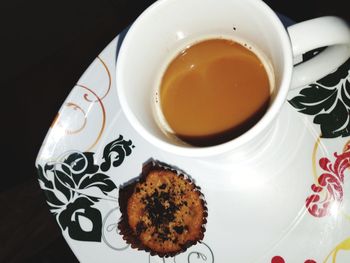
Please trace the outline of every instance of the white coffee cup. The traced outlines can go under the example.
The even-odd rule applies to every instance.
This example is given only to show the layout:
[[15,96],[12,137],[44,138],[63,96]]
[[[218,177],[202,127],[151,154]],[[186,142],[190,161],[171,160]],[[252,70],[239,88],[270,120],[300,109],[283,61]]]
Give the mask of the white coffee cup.
[[[178,155],[194,157],[208,157],[245,150],[264,138],[267,131],[272,125],[285,101],[290,88],[298,87],[319,79],[331,72],[347,60],[350,55],[350,31],[348,25],[338,17],[323,17],[310,20],[293,25],[286,30],[277,15],[262,0],[159,0],[143,12],[133,24],[126,35],[119,52],[116,69],[116,82],[119,100],[123,111],[131,124],[139,134],[148,141],[161,149]],[[161,122],[155,113],[155,105],[158,98],[157,92],[159,88],[161,77],[171,59],[187,46],[204,39],[219,37],[229,38],[235,41],[247,43],[266,57],[273,72],[274,89],[271,96],[271,103],[265,115],[250,129],[240,136],[227,142],[218,145],[205,147],[195,147],[181,142],[163,131]],[[305,63],[294,65],[300,55],[315,48],[328,46],[324,51]]]

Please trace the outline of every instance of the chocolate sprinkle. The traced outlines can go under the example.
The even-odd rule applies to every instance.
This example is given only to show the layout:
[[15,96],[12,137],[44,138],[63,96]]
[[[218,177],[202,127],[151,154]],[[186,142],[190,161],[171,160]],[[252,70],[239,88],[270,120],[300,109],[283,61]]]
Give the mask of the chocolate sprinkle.
[[173,228],[178,234],[182,234],[184,230],[184,227],[182,226],[174,226]]
[[143,223],[145,222],[139,221],[137,225],[136,226],[136,231],[137,235],[139,235],[147,229],[147,226]]
[[[157,255],[161,257],[173,256],[185,250],[203,238],[205,230],[204,226],[206,222],[207,211],[206,203],[198,189],[195,185],[192,191],[198,191],[203,209],[203,219],[201,229],[198,234],[197,238],[184,240],[182,239],[187,235],[188,227],[184,221],[184,215],[188,215],[191,211],[189,205],[194,203],[182,200],[189,190],[183,189],[177,184],[173,185],[173,180],[168,183],[162,183],[157,185],[146,182],[149,174],[152,172],[157,172],[161,173],[165,170],[173,172],[192,186],[193,184],[189,177],[168,167],[159,166],[158,162],[153,162],[144,165],[141,176],[135,180],[121,187],[119,193],[119,203],[122,215],[120,222],[118,223],[118,227],[124,239],[134,248],[141,249],[149,252],[153,255]],[[133,229],[129,227],[128,218],[127,206],[129,198],[134,195],[138,196],[138,200],[143,204],[139,207],[141,215]],[[146,236],[150,236],[162,248],[156,251],[141,241]],[[181,247],[177,250],[167,250],[168,242]]]

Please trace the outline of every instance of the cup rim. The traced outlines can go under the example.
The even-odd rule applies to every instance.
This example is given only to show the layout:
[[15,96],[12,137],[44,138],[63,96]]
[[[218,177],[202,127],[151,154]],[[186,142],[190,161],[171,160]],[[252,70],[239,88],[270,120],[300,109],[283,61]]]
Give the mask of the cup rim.
[[128,59],[124,51],[128,42],[132,40],[132,36],[136,27],[156,9],[168,3],[176,0],[160,0],[155,2],[142,12],[138,18],[133,23],[127,33],[121,45],[117,59],[116,66],[116,78],[117,94],[122,110],[132,127],[146,140],[156,147],[164,151],[178,155],[188,157],[199,157],[199,158],[215,156],[234,151],[253,139],[268,127],[274,120],[277,116],[285,101],[290,88],[293,64],[291,43],[287,32],[277,15],[265,2],[258,0],[244,0],[247,2],[253,3],[269,17],[273,22],[280,34],[280,40],[282,44],[282,48],[284,55],[284,64],[283,77],[280,86],[281,87],[274,100],[264,115],[256,124],[243,134],[226,142],[217,145],[200,147],[192,146],[182,146],[173,144],[160,139],[149,132],[139,121],[130,108],[125,97],[125,93],[123,87],[123,76],[119,70]]

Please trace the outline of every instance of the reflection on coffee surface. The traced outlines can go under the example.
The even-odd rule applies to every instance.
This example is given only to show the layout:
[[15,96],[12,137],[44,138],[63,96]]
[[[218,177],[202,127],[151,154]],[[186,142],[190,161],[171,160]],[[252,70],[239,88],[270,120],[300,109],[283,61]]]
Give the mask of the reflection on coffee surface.
[[269,105],[271,90],[269,77],[264,65],[255,53],[248,48],[236,42],[225,39],[209,39],[194,44],[185,49],[170,62],[162,78],[160,86],[160,103],[161,111],[168,125],[176,136],[189,144],[197,146],[209,146],[219,144],[237,137],[252,127],[263,116]]

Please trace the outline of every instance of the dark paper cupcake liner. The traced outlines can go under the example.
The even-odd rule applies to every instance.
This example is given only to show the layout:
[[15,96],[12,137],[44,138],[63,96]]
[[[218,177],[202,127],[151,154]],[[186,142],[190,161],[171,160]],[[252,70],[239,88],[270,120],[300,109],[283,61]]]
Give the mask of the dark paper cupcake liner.
[[[172,257],[179,254],[184,252],[190,247],[203,240],[205,231],[206,231],[205,226],[207,222],[207,218],[208,214],[207,204],[201,191],[201,188],[195,184],[193,179],[183,171],[178,168],[165,163],[151,159],[143,165],[142,172],[140,176],[129,181],[123,185],[119,189],[119,205],[121,213],[121,217],[118,226],[119,232],[122,236],[125,241],[133,248],[138,250],[142,250],[148,252],[153,256],[157,255],[160,257]],[[163,252],[156,251],[144,245],[140,240],[136,234],[131,228],[129,224],[129,219],[127,211],[128,201],[133,194],[135,190],[135,186],[139,183],[145,182],[149,173],[156,170],[163,171],[168,170],[174,173],[185,180],[190,184],[194,186],[194,190],[199,194],[200,201],[203,209],[203,215],[202,224],[200,232],[198,236],[195,240],[189,240],[184,244],[180,245],[180,249],[176,251],[168,252],[163,253]]]

